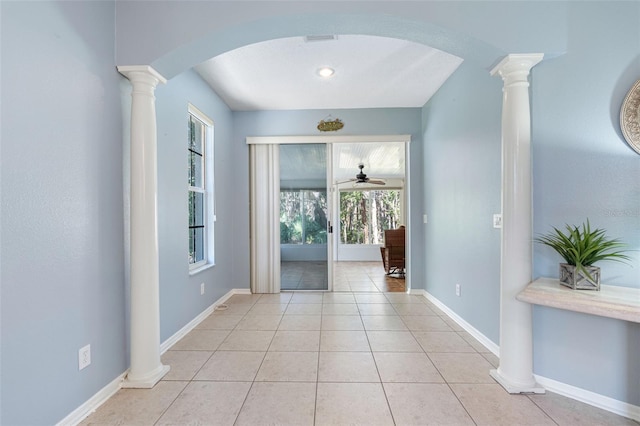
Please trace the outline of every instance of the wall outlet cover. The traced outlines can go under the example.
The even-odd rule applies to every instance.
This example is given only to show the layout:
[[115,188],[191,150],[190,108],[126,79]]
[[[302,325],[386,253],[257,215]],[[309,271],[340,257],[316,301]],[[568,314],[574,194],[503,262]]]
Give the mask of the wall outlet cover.
[[79,349],[79,353],[78,351],[79,357],[79,370],[81,370],[87,367],[87,366],[91,364],[91,355],[90,344]]

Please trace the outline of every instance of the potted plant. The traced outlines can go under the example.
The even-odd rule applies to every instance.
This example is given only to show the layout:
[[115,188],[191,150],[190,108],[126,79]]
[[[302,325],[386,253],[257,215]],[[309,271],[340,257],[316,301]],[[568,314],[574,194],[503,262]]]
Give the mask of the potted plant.
[[566,263],[560,263],[560,284],[576,289],[600,290],[600,268],[592,265],[600,260],[611,260],[625,263],[631,258],[624,254],[626,245],[617,239],[610,239],[605,234],[605,230],[601,229],[591,230],[589,220],[580,227],[567,225],[565,233],[554,227],[554,231],[536,238],[535,241],[551,247],[559,253]]

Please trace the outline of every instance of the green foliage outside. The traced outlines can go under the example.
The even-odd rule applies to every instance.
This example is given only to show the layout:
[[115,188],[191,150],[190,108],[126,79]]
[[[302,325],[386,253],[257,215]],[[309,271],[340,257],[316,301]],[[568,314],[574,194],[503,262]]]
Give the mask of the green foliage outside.
[[[383,242],[385,229],[397,229],[401,223],[400,216],[401,195],[399,190],[368,190],[364,191],[340,191],[340,242],[344,244],[379,244]],[[327,220],[326,216],[327,206],[326,191],[302,190],[280,192],[280,238],[281,244],[327,244]]]
[[400,210],[401,200],[399,190],[370,190],[366,191],[340,191],[340,242],[344,244],[379,244],[383,242],[384,230],[397,228],[400,224]]
[[327,207],[327,202],[326,191],[300,190],[296,191],[281,191],[280,196],[280,230],[281,244],[326,244],[327,240],[327,219],[326,215]]

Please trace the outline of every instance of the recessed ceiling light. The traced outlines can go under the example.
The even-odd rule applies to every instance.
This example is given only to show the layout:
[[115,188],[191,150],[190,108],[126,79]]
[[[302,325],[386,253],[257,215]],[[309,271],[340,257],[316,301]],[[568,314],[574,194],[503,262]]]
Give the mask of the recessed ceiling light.
[[331,77],[335,72],[335,70],[331,68],[327,67],[322,67],[317,70],[318,75],[325,78]]

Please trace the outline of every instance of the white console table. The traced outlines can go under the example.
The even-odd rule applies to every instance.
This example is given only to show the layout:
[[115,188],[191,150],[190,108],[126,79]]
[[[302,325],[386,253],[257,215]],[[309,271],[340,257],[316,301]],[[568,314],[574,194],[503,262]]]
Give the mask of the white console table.
[[601,285],[601,291],[583,290],[573,290],[567,287],[560,285],[558,279],[544,278],[539,278],[528,285],[517,295],[516,299],[528,303],[595,315],[633,322],[640,323],[640,289],[606,285]]

